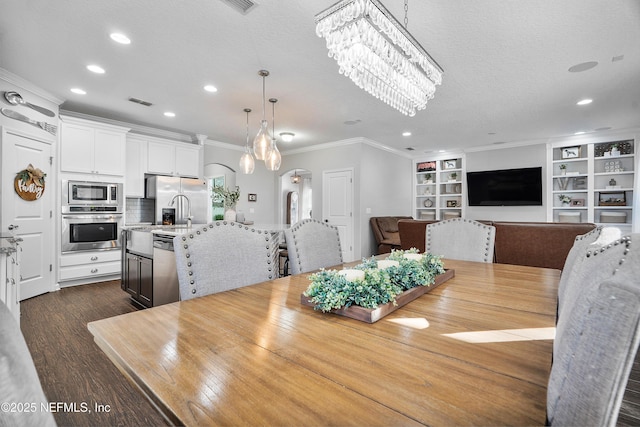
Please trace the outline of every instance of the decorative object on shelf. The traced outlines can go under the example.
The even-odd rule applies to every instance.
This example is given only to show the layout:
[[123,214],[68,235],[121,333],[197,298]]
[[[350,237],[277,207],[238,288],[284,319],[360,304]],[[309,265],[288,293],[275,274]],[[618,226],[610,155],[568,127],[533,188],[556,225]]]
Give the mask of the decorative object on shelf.
[[610,152],[611,157],[619,157],[620,155],[620,151],[617,144],[613,143],[611,147]]
[[428,101],[433,98],[437,85],[441,85],[443,70],[408,32],[406,28],[408,21],[408,4],[405,0],[405,23],[404,28],[378,0],[342,0],[315,16],[316,34],[326,39],[329,56],[337,61],[340,73],[348,77],[357,85],[405,115],[414,116],[417,110],[425,109]]
[[600,206],[626,206],[626,194],[623,190],[619,192],[600,192],[598,202]]
[[35,167],[30,163],[27,168],[18,172],[14,180],[14,188],[19,197],[27,201],[34,201],[41,198],[45,190],[45,180],[46,174],[40,169]]
[[255,167],[255,162],[249,144],[249,113],[252,111],[248,107],[243,110],[246,114],[246,139],[245,150],[239,162],[240,171],[244,174],[253,174]]
[[622,165],[620,160],[616,160],[614,161],[605,161],[604,164],[604,172],[620,172],[624,171],[624,167]]
[[627,212],[602,211],[600,215],[600,221],[598,222],[605,223],[617,223],[622,224],[626,223],[627,217]]
[[587,178],[585,177],[574,177],[576,178],[572,178],[573,184],[573,189],[576,190],[583,190],[587,188]]
[[425,199],[423,203],[424,207],[425,207],[429,208],[433,206],[433,201],[430,199]]
[[583,199],[572,199],[570,205],[573,207],[581,207],[585,206],[585,200]]
[[427,162],[422,162],[417,164],[417,172],[421,172],[434,171],[436,170],[436,162],[434,161],[429,161]]
[[581,146],[574,146],[572,147],[563,147],[561,153],[562,159],[579,158],[581,154]]
[[328,270],[322,270],[310,276],[311,283],[301,296],[301,303],[325,312],[331,312],[367,322],[372,323],[437,286],[455,275],[453,270],[445,270],[441,258],[428,253],[419,256],[417,249],[413,248],[407,251],[393,250],[387,259],[378,261],[374,256],[353,268],[365,274]]
[[263,83],[263,94],[262,98],[263,104],[263,117],[260,123],[260,129],[253,142],[253,149],[256,159],[261,160],[265,160],[271,146],[271,138],[268,131],[268,123],[265,117],[265,78],[269,75],[269,71],[265,70],[261,70],[257,73],[262,77]]
[[569,181],[569,178],[563,177],[557,179],[559,189],[564,191],[565,190],[567,189]]
[[558,197],[561,202],[564,206],[568,206],[571,201],[572,200],[570,196],[563,194],[559,194]]
[[456,194],[461,194],[462,190],[462,188],[461,184],[455,184],[453,187],[453,193]]
[[458,202],[455,200],[447,200],[446,202],[446,206],[449,208],[453,208],[458,207]]
[[279,170],[281,163],[281,155],[277,147],[275,133],[275,104],[278,100],[274,98],[270,98],[268,102],[272,103],[272,124],[273,128],[271,145],[268,151],[267,156],[265,159],[265,164],[268,170],[273,171]]
[[609,182],[608,185],[611,186],[616,186],[617,184],[616,180],[612,178]]
[[235,207],[239,199],[240,195],[240,191],[238,186],[232,191],[226,188],[219,186],[214,186],[212,189],[212,199],[217,200],[222,200],[224,205],[225,210],[224,215],[224,219],[228,221],[236,221],[236,214]]
[[455,169],[457,168],[457,164],[456,160],[444,160],[443,163],[443,168],[446,169]]
[[248,201],[251,202],[257,202],[257,194],[253,193],[249,193],[248,196]]
[[560,164],[559,167],[561,175],[565,175],[566,173],[567,165],[565,164]]
[[[622,141],[618,141],[603,143],[599,143],[594,145],[594,157],[612,157],[622,155],[628,155],[633,153],[634,140],[624,140]],[[613,154],[616,149],[620,154]]]
[[427,173],[424,178],[423,184],[429,184],[433,183],[433,177],[431,173]]
[[453,173],[450,173],[449,177],[449,181],[455,181],[453,182],[457,181],[457,178],[458,176],[456,172],[451,172]]

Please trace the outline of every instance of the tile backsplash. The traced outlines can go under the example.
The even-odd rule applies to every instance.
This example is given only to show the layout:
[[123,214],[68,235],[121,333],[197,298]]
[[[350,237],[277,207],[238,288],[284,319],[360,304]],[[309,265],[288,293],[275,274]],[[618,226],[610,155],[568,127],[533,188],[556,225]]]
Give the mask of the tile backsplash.
[[132,224],[148,222],[154,223],[155,202],[153,199],[137,198],[127,198],[126,201],[125,224]]

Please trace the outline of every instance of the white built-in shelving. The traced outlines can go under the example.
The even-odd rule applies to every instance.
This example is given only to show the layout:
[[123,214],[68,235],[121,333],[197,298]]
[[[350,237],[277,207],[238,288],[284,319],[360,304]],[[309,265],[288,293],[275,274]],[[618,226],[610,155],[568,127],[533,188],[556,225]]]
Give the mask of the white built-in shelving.
[[463,217],[465,208],[464,185],[465,175],[464,156],[453,156],[414,161],[414,215],[416,219],[433,220],[439,220],[456,217]]

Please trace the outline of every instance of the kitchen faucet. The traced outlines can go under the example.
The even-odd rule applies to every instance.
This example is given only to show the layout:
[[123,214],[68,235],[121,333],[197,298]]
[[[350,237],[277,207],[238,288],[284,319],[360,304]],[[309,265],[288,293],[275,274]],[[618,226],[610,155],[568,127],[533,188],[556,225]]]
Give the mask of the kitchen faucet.
[[187,215],[187,227],[191,227],[192,226],[191,205],[190,200],[185,194],[179,193],[174,196],[171,200],[169,204],[169,206],[173,206],[177,198],[182,197],[186,199],[187,203],[188,210]]

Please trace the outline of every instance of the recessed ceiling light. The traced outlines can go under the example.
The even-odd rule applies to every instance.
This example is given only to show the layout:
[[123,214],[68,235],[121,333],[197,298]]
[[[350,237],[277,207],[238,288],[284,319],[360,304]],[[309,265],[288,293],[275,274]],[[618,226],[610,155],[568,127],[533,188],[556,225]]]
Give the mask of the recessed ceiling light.
[[593,68],[597,66],[599,62],[595,61],[591,61],[582,63],[573,66],[568,69],[569,72],[582,72]]
[[575,132],[574,135],[581,135],[587,133],[584,131],[577,131],[579,132]]
[[110,33],[110,38],[114,41],[121,44],[125,44],[127,45],[131,43],[131,41],[126,35],[119,33]]
[[174,117],[176,116],[175,113],[171,112],[166,112],[165,111],[164,116],[169,117]]
[[85,95],[87,92],[82,89],[78,88],[74,88],[70,89],[71,92],[80,95]]
[[217,92],[218,90],[215,86],[211,85],[206,85],[205,87],[204,85],[204,90],[208,92]]
[[346,125],[355,125],[361,122],[360,118],[355,120],[348,120],[343,123]]
[[278,135],[280,135],[283,142],[292,142],[295,136],[295,134],[290,132],[283,132]]
[[591,99],[582,99],[575,104],[580,106],[584,105],[587,105],[593,102],[593,100]]
[[88,65],[87,68],[90,71],[99,74],[104,74],[105,72],[105,70],[101,67],[97,65]]
[[494,135],[497,133],[495,132],[488,132],[488,135]]
[[402,136],[407,137],[412,135],[412,133],[407,131],[405,132],[404,133],[403,131]]

